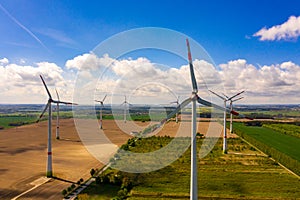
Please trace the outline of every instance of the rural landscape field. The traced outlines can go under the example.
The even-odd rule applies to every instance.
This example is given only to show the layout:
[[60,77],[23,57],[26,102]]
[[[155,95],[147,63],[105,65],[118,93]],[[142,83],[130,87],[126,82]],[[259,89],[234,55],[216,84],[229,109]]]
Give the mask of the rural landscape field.
[[300,17],[298,0],[252,1],[143,0],[81,1],[67,1],[1,0],[0,6],[0,200],[112,200],[183,199],[300,200],[300,58],[299,53]]
[[[74,190],[82,185],[93,176],[94,181],[78,195],[78,199],[184,199],[189,198],[190,160],[190,149],[186,150],[184,154],[170,165],[156,171],[145,173],[133,173],[123,172],[113,168],[122,161],[128,162],[132,158],[121,158],[111,161],[111,167],[101,173],[90,174],[93,168],[96,172],[105,166],[90,155],[82,144],[74,126],[74,120],[70,116],[72,111],[67,107],[61,117],[61,136],[60,140],[55,139],[55,126],[53,126],[53,160],[54,174],[53,178],[43,182],[40,178],[44,176],[46,160],[45,152],[47,139],[46,122],[34,123],[38,116],[34,111],[19,111],[21,105],[5,105],[5,109],[14,107],[15,111],[5,115],[2,107],[1,121],[3,129],[1,133],[1,159],[6,162],[1,162],[1,198],[10,199],[34,187],[33,182],[40,179],[43,183],[35,189],[19,197],[21,199],[43,199],[47,197],[54,199],[61,199],[65,196],[72,194]],[[239,199],[243,198],[252,199],[296,199],[300,196],[299,171],[299,130],[297,116],[290,116],[290,111],[282,111],[284,117],[278,118],[275,113],[271,119],[238,120],[234,122],[235,134],[228,134],[228,154],[222,154],[222,140],[218,140],[212,151],[206,156],[198,161],[198,190],[200,199],[209,199],[213,198],[222,199],[232,198]],[[124,149],[134,152],[152,152],[169,144],[176,135],[175,134],[179,127],[174,118],[166,124],[157,135],[145,138],[136,138],[122,132],[113,119],[104,119],[105,133],[113,143]],[[199,118],[197,142],[199,151],[210,123],[206,118]],[[147,123],[147,113],[136,118],[132,115],[134,122],[140,124]],[[189,142],[189,131],[181,140]],[[264,111],[256,111],[251,114],[264,115]],[[104,113],[109,116],[109,108]],[[33,110],[28,104],[27,108]],[[291,110],[297,109],[295,105]],[[220,127],[220,123],[214,122]],[[132,167],[138,167],[141,163]],[[75,187],[69,190],[73,184]],[[86,120],[93,120],[82,117]],[[181,123],[191,123],[186,121]]]

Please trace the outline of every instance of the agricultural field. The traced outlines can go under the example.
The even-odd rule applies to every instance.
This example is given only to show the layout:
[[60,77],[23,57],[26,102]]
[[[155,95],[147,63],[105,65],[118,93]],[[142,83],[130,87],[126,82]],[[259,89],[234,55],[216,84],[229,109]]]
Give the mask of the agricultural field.
[[294,136],[300,138],[300,126],[293,124],[278,123],[276,124],[263,124],[263,127],[265,127],[276,131],[287,135]]
[[[11,128],[21,126],[23,125],[35,123],[41,113],[35,112],[34,113],[26,114],[22,113],[2,114],[0,114],[0,126],[3,129]],[[60,119],[68,119],[73,117],[72,112],[70,111],[60,111]],[[48,116],[46,112],[45,114],[41,121],[46,120]],[[52,115],[53,119],[56,118],[56,112],[53,112]]]
[[300,171],[300,138],[294,136],[289,134],[281,133],[284,131],[290,131],[290,127],[293,125],[286,125],[282,124],[274,127],[281,127],[282,131],[276,131],[272,129],[266,127],[252,126],[246,126],[242,123],[234,123],[235,131],[236,133],[244,138],[252,144],[256,146],[269,155],[299,175]]
[[1,129],[3,129],[15,127],[23,125],[32,123],[36,121],[37,119],[38,118],[34,115],[27,116],[23,115],[0,115],[0,125]]
[[[199,198],[207,199],[216,198],[232,198],[239,199],[243,198],[252,199],[295,199],[300,196],[300,188],[299,179],[293,175],[289,173],[275,162],[262,154],[254,148],[250,146],[239,138],[232,138],[228,140],[229,148],[229,154],[222,154],[222,143],[220,139],[217,144],[211,152],[204,158],[198,161],[198,192]],[[79,199],[106,199],[107,192],[100,188],[105,188],[109,185],[118,186],[119,190],[114,194],[116,199],[126,198],[131,199],[184,199],[189,198],[190,176],[190,150],[188,149],[181,157],[170,165],[156,171],[145,173],[127,173],[112,169],[108,170],[98,178],[98,182],[92,184],[89,188],[79,195]],[[145,152],[154,151],[168,144],[173,139],[170,137],[151,137],[138,140],[134,144],[130,139],[125,147],[135,152]],[[199,149],[203,140],[199,138],[197,140]]]

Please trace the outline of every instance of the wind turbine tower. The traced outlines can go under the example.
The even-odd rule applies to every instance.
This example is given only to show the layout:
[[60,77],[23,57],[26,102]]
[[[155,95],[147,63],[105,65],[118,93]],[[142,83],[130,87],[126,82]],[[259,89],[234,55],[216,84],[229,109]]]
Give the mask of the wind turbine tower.
[[[179,95],[176,100],[176,101],[170,103],[173,104],[177,104],[175,105],[179,106]],[[178,113],[176,113],[176,115],[175,120],[177,124],[178,122]]]
[[101,100],[103,101],[95,100],[95,101],[100,103],[100,117],[99,115],[100,121],[100,129],[103,129],[102,124],[103,124],[102,119],[102,111],[104,106],[104,102],[106,98],[107,95],[105,95],[103,99]]
[[125,98],[123,103],[120,105],[124,105],[124,123],[126,123],[127,119],[126,120],[127,110],[127,106],[131,105],[127,100],[126,95],[124,95],[124,99]]
[[47,93],[49,98],[45,107],[42,113],[39,118],[36,122],[40,122],[39,121],[47,110],[48,108],[48,133],[47,152],[47,164],[46,175],[47,177],[51,177],[53,176],[52,163],[52,144],[51,140],[52,136],[52,128],[51,130],[52,124],[52,112],[51,105],[52,103],[61,104],[71,105],[73,104],[69,102],[65,102],[58,100],[53,100],[51,95],[44,80],[42,76],[40,74],[40,77],[42,81]]
[[[223,153],[226,154],[227,154],[228,149],[227,146],[227,135],[226,120],[227,122],[226,115],[226,102],[229,101],[230,101],[231,104],[230,109],[230,113],[231,119],[230,123],[232,127],[232,112],[233,114],[232,104],[233,98],[243,93],[245,91],[240,92],[236,94],[231,97],[229,97],[224,94],[223,95],[225,96],[222,96],[210,90],[208,90],[212,93],[217,96],[221,99],[222,99],[224,103],[224,108],[223,123]],[[241,99],[240,97],[238,100]]]
[[[244,98],[245,97],[240,97],[240,98],[232,100],[231,98],[230,103],[230,110],[233,110],[233,102],[235,102]],[[233,117],[231,113],[230,115],[230,133],[233,133],[233,124],[232,126],[233,122]]]

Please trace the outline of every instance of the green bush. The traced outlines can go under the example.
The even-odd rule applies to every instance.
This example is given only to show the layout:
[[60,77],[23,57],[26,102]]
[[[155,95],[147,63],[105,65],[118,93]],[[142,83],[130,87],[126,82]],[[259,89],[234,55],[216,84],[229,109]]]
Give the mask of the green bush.
[[94,176],[96,171],[94,171],[96,170],[92,168],[90,171],[91,176]]
[[67,190],[65,189],[63,191],[62,189],[62,194],[64,197],[67,193]]

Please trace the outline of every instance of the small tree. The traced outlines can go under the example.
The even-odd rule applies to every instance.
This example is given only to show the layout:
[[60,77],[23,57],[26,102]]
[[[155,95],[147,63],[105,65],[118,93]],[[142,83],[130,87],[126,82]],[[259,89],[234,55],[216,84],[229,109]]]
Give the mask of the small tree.
[[94,176],[96,171],[94,171],[96,170],[92,168],[90,171],[91,176]]
[[67,190],[65,189],[63,191],[62,189],[62,194],[64,197],[67,193]]
[[95,184],[100,184],[101,182],[101,178],[98,176],[97,175],[95,182],[97,183]]

